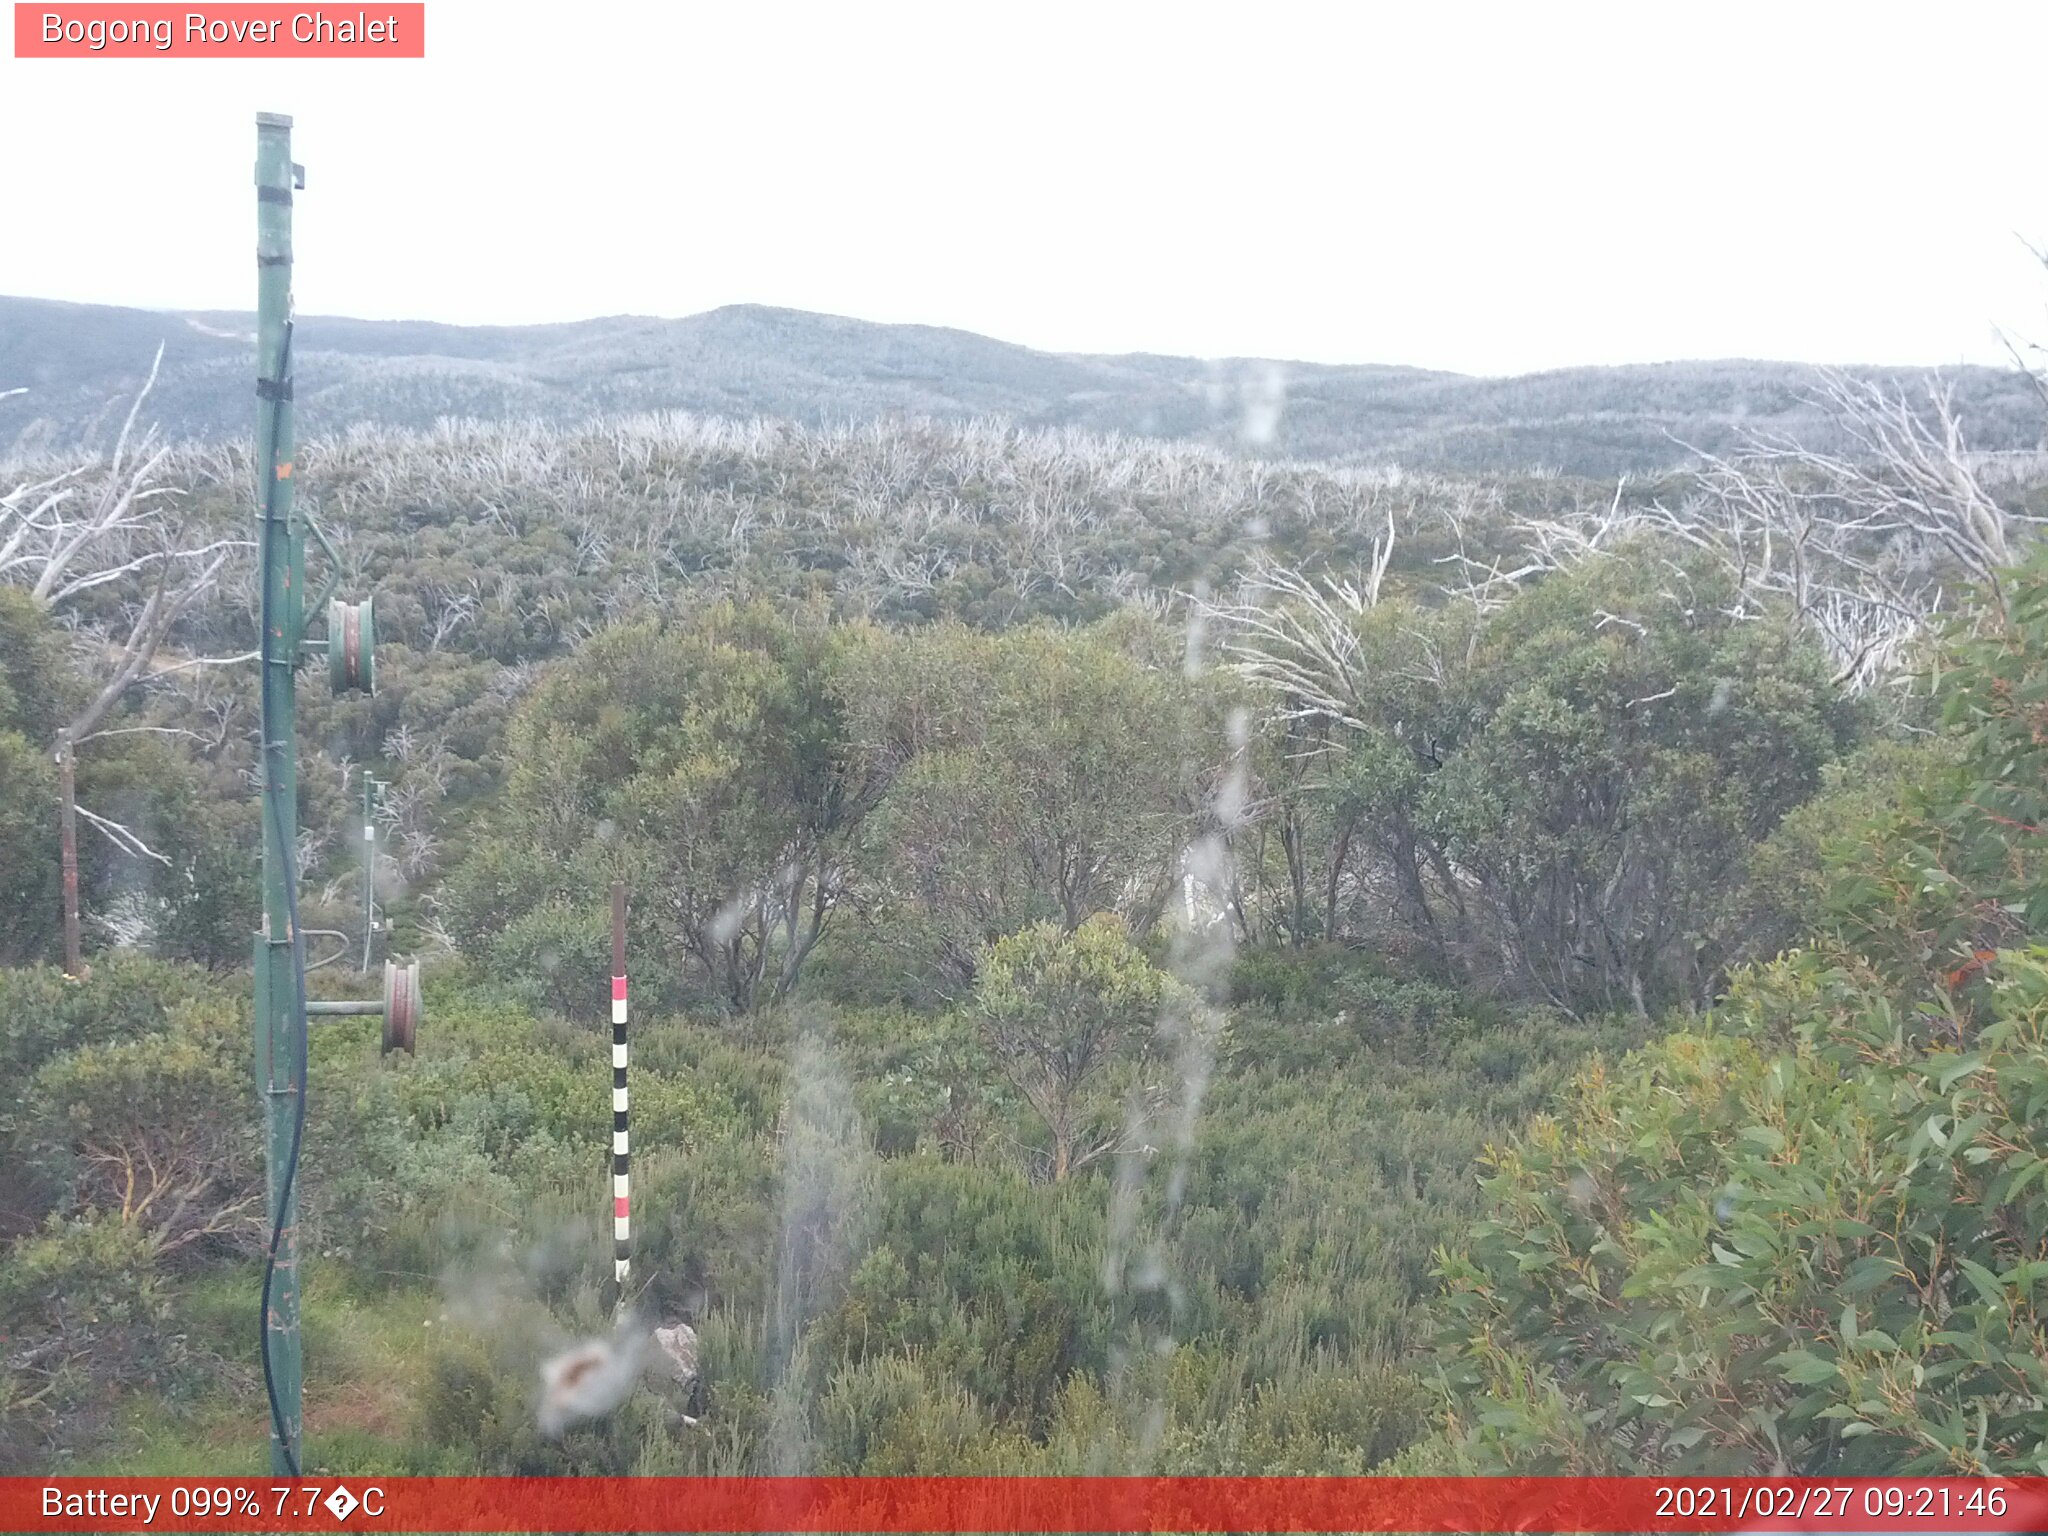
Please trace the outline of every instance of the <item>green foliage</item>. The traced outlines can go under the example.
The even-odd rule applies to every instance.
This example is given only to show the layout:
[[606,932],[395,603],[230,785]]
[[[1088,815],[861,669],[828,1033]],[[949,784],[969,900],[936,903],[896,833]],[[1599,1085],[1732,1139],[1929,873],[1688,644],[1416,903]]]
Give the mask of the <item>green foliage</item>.
[[260,1229],[262,1180],[255,1117],[239,1111],[247,1104],[250,1027],[247,1006],[211,1001],[180,1006],[160,1032],[133,1039],[79,1046],[49,1061],[30,1077],[12,1142],[22,1168],[49,1193],[50,1202],[68,1211],[91,1210],[150,1233],[159,1254],[183,1253],[196,1243],[202,1251],[250,1251]]
[[1932,736],[1903,741],[1880,737],[1823,769],[1819,793],[1786,815],[1775,830],[1752,849],[1745,877],[1727,892],[1728,914],[1719,921],[1730,934],[1742,934],[1734,957],[1745,960],[1769,959],[1828,925],[1844,869],[1882,842],[1871,835],[1958,754],[1959,745],[1952,737]]
[[1462,1392],[1442,1459],[1460,1465],[1528,1470],[2038,1473],[2048,1469],[2048,1329],[2038,1305],[2048,1256],[2048,950],[1999,946],[2047,914],[2036,820],[2048,795],[2038,716],[2048,692],[2048,565],[2015,573],[2009,614],[1988,614],[1951,644],[1938,692],[1956,740],[1904,802],[1837,847],[1832,894],[1840,933],[1744,976],[1708,1021],[1578,1085],[1560,1110],[1495,1159],[1469,1253],[1449,1258],[1451,1371]]
[[61,897],[56,770],[47,752],[23,734],[0,727],[0,907],[9,917],[0,927],[0,964],[21,965],[49,957],[60,941]]
[[720,606],[669,629],[617,629],[593,641],[544,685],[514,725],[507,802],[445,895],[454,931],[537,999],[595,1010],[609,993],[600,983],[610,954],[592,944],[614,876],[633,875],[636,951],[655,960],[638,974],[652,1003],[711,997],[737,1012],[788,995],[840,898],[845,841],[866,808],[864,790],[845,770],[843,732],[830,688],[832,655],[847,640],[812,617],[793,621],[762,606]]
[[[600,1012],[600,1000],[610,998],[611,932],[609,901],[592,901],[587,890],[582,901],[569,896],[554,896],[511,917],[490,942],[489,952],[494,972],[511,983],[521,998],[536,1008],[567,1018],[591,1020]],[[470,868],[472,880],[484,865],[481,860]],[[493,849],[482,857],[487,860],[502,850]]]
[[80,685],[60,631],[28,593],[12,586],[0,588],[0,728],[18,732],[38,743],[50,741],[79,703]]
[[[355,764],[392,779],[383,901],[407,940],[443,925],[465,958],[433,973],[419,1056],[380,1061],[368,1019],[315,1030],[302,1194],[313,1437],[337,1464],[436,1472],[1367,1472],[1392,1455],[1498,1465],[1748,1465],[1910,1456],[2020,1454],[2030,1386],[2036,955],[1950,977],[1992,907],[2025,933],[2035,826],[2031,608],[1949,681],[1951,708],[1982,723],[1962,781],[1947,748],[1854,750],[1867,726],[1775,616],[1738,626],[1705,573],[1639,548],[1543,580],[1487,615],[1436,600],[1434,561],[1578,493],[1553,481],[1481,490],[939,427],[860,434],[639,424],[606,436],[454,430],[502,484],[451,468],[445,445],[392,461],[337,443],[307,471],[353,509],[394,642],[376,698],[304,697],[305,922],[353,926]],[[0,1066],[36,1092],[0,1123],[6,1305],[38,1353],[0,1401],[89,1406],[33,1420],[38,1448],[261,1462],[246,1252],[214,1216],[255,1187],[242,982],[112,949],[82,982],[0,971]],[[173,861],[161,876],[91,855],[87,881],[106,936],[224,968],[247,959],[252,835],[244,731],[205,746],[153,733],[94,743],[80,774]],[[1157,591],[1230,578],[1255,545],[1344,570],[1393,507],[1405,529],[1387,600],[1356,618],[1354,722],[1259,719],[1243,680],[1201,672],[1205,636],[1162,621]],[[611,1326],[607,887],[632,885],[634,1274],[646,1312],[702,1330],[705,1422],[685,1433],[656,1389],[550,1441],[533,1415],[541,1360]],[[91,1318],[35,1310],[33,1283],[99,1261],[215,1376],[190,1439],[166,1430],[150,1385],[103,1370]],[[1733,959],[1775,953],[1813,929],[1824,857],[1840,860],[1833,923],[1862,947],[1751,974],[1708,1032],[1592,1074],[1476,1187],[1481,1155],[1562,1094],[1573,1072],[1643,1042],[1649,1006],[1707,999]],[[53,837],[33,698],[49,639],[1,616],[0,771],[0,836]],[[1481,1211],[1490,1220],[1453,1273],[1458,1435],[1415,1449],[1431,1402],[1414,1362],[1436,1255]],[[1226,1006],[1172,981],[1186,872],[1237,950]],[[242,678],[207,693],[173,681],[135,707],[138,724],[246,720]],[[120,1158],[179,1169],[187,1216],[136,1207]],[[28,861],[0,864],[0,901],[44,901]],[[1881,835],[1861,830],[1895,786],[1925,785]],[[246,628],[227,608],[195,619],[194,643]],[[29,908],[20,955],[46,954],[53,928]],[[1994,1201],[1998,1222],[1940,1213],[1958,1198]],[[2010,1312],[1995,1316],[1964,1255],[1997,1282]],[[1926,1294],[1950,1310],[1932,1330],[1905,1315]],[[1857,1268],[1893,1241],[1900,1273]]]
[[997,1471],[999,1464],[986,1416],[977,1398],[923,1358],[913,1356],[876,1356],[843,1365],[832,1375],[812,1414],[814,1443],[811,1465],[819,1475],[922,1476],[984,1474]]
[[1853,740],[1857,711],[1827,687],[1822,656],[1783,627],[1733,623],[1723,582],[1697,570],[1673,591],[1657,592],[1647,558],[1598,561],[1550,580],[1502,610],[1475,652],[1468,697],[1475,724],[1450,741],[1451,754],[1426,799],[1449,860],[1475,871],[1497,926],[1512,938],[1527,974],[1554,1000],[1643,1007],[1649,999],[1708,1000],[1730,941],[1710,925],[1727,887],[1739,879],[1750,848],[1817,787],[1821,768]]
[[1482,618],[1467,606],[1427,608],[1397,595],[1353,617],[1344,673],[1349,724],[1319,714],[1296,722],[1255,761],[1281,807],[1239,835],[1259,928],[1291,943],[1362,934],[1471,984],[1508,987],[1578,1011],[1708,1001],[1732,957],[1756,941],[1738,889],[1755,846],[1819,787],[1822,770],[1858,740],[1864,711],[1829,686],[1821,654],[1787,623],[1736,623],[1725,577],[1694,562],[1667,569],[1668,550],[1643,546],[1552,573]]
[[[1364,1476],[1413,1439],[1426,1422],[1429,1395],[1405,1372],[1395,1367],[1346,1361],[1325,1352],[1283,1380],[1252,1384],[1201,1371],[1196,1361],[1182,1356],[1165,1386],[1168,1399],[1191,1398],[1198,1389],[1205,1400],[1228,1405],[1209,1423],[1183,1410],[1163,1437],[1151,1464],[1160,1474],[1191,1476]],[[1125,1466],[1141,1460],[1125,1448]],[[1107,1460],[1097,1446],[1098,1465]]]
[[167,863],[121,855],[99,832],[80,826],[83,899],[88,925],[109,940],[129,942],[167,959],[189,960],[216,970],[248,964],[252,934],[259,924],[257,864],[250,851],[259,844],[257,806],[241,796],[220,764],[195,763],[159,738],[146,735],[90,742],[79,750],[79,803],[132,829]]
[[1858,1474],[2037,1472],[2048,1466],[2043,1324],[2033,1303],[2048,1229],[2048,1195],[2034,1186],[2048,1163],[2048,1134],[2036,1111],[2048,1098],[2048,956],[2009,954],[1993,1020],[1967,1052],[1915,1048],[1870,980],[1802,957],[1757,974],[1728,1001],[1713,1034],[1675,1036],[1610,1077],[1593,1077],[1492,1167],[1489,1218],[1473,1230],[1471,1255],[1447,1266],[1460,1341],[1458,1380],[1485,1398],[1456,1419],[1479,1466],[1613,1472],[1782,1470]]
[[143,1384],[167,1397],[194,1392],[208,1378],[201,1352],[190,1350],[174,1323],[173,1272],[246,1248],[262,1182],[252,1137],[247,1014],[194,969],[116,953],[76,981],[51,968],[0,971],[0,1069],[21,1091],[0,1104],[0,1281],[0,1465],[40,1465],[53,1447],[76,1446],[98,1434],[113,1400]]
[[[1420,1388],[1401,1364],[1431,1254],[1473,1207],[1470,1169],[1479,1148],[1546,1094],[1569,1062],[1625,1036],[1547,1019],[1470,1018],[1439,993],[1330,952],[1286,1012],[1242,1004],[1188,1149],[1129,1153],[1114,1182],[1089,1168],[1056,1185],[1027,1178],[1014,1153],[1032,1115],[988,1054],[973,1013],[770,1011],[745,1035],[720,1022],[641,1018],[634,1031],[635,1273],[656,1316],[694,1318],[703,1335],[704,1425],[686,1432],[650,1386],[607,1419],[546,1440],[533,1415],[540,1360],[572,1339],[606,1332],[608,1180],[609,1048],[593,1031],[528,1014],[459,975],[433,978],[418,1058],[376,1059],[374,1021],[331,1021],[315,1030],[301,1212],[308,1276],[309,1433],[326,1465],[442,1472],[1184,1469],[1360,1470],[1419,1431]],[[118,956],[77,987],[102,987],[131,967],[132,1034],[42,1059],[56,1098],[36,1131],[115,1123],[129,1094],[135,1120],[166,1136],[211,1104],[223,1135],[251,1126],[246,1059],[240,1004],[223,1012],[200,973]],[[130,1286],[190,1355],[172,1376],[210,1382],[199,1402],[235,1458],[260,1466],[261,1387],[245,1332],[252,1264],[197,1240],[172,1255],[152,1246]],[[1148,1036],[1170,986],[1109,920],[1021,935],[983,976],[991,997],[1126,1004],[1133,1046]],[[16,1393],[41,1391],[47,1365],[102,1407],[69,1421],[40,1420],[37,1444],[136,1448],[116,1465],[188,1466],[202,1438],[113,1408],[152,1402],[155,1385],[116,1379],[70,1351],[71,1321],[22,1312],[17,1327],[59,1348]],[[1139,1338],[1174,1342],[1169,1370],[1130,1349]],[[1111,1219],[1112,1187],[1136,1191],[1129,1214]],[[0,977],[26,1000],[38,972]],[[222,1160],[253,1178],[252,1148]],[[117,1225],[111,1208],[92,1223],[102,1243]],[[104,1185],[79,1184],[79,1198],[104,1205]],[[161,1060],[161,1084],[133,1077]],[[1125,1288],[1104,1286],[1112,1258]]]
[[2028,941],[2048,919],[2048,688],[2048,555],[2012,574],[2007,605],[1953,636],[1935,690],[1952,749],[1899,804],[1838,850],[1830,914],[1846,938],[1874,960],[1903,998],[1954,1011],[1953,993],[1994,973],[1993,951]]
[[[101,728],[125,733],[82,743],[77,756],[77,801],[88,810],[122,824],[164,859],[165,866],[122,851],[84,816],[78,822],[80,904],[89,939],[127,937],[168,958],[192,959],[213,966],[245,962],[254,918],[254,880],[246,850],[255,830],[251,807],[221,781],[226,775],[153,737],[110,722]],[[62,915],[55,746],[58,733],[90,695],[62,630],[24,592],[0,586],[0,915],[0,965],[24,965],[60,956]]]
[[0,1257],[0,1466],[17,1473],[49,1464],[53,1450],[88,1439],[104,1421],[115,1393],[147,1383],[168,1394],[176,1385],[169,1374],[185,1362],[184,1341],[173,1328],[169,1284],[156,1265],[157,1249],[151,1233],[119,1219],[87,1216],[70,1222],[55,1218],[35,1233],[11,1243]]
[[643,979],[655,1004],[713,1000],[738,1013],[790,996],[813,953],[857,895],[868,974],[900,968],[904,983],[854,984],[856,990],[933,999],[963,990],[985,945],[1029,921],[1051,918],[1071,929],[1096,910],[1119,910],[1142,932],[1164,903],[1198,796],[1189,774],[1193,720],[1184,688],[1104,642],[1031,630],[992,638],[950,627],[914,637],[777,616],[760,606],[712,608],[664,630],[620,630],[597,639],[545,683],[514,725],[507,796],[442,893],[453,930],[540,1005],[569,1011],[603,999],[602,897],[614,873],[634,874],[635,953],[656,957]]
[[161,1032],[181,1004],[218,999],[228,994],[228,986],[187,965],[168,963],[132,953],[115,952],[96,964],[86,978],[68,978],[56,967],[0,969],[0,1076],[20,1084],[53,1057],[77,1047],[135,1040]]
[[[573,1425],[552,1439],[540,1429],[535,1412],[543,1361],[570,1343],[557,1319],[529,1299],[501,1299],[490,1316],[439,1330],[426,1343],[422,1384],[414,1401],[414,1433],[430,1454],[436,1470],[492,1469],[523,1476],[621,1475],[642,1470],[637,1463],[649,1439],[662,1441],[666,1413],[654,1394],[640,1390],[605,1417]],[[594,1317],[586,1315],[576,1320],[584,1337],[602,1331]]]
[[1223,754],[1221,733],[1204,742],[1190,691],[1177,673],[1146,665],[1108,634],[1060,634],[1033,628],[990,637],[950,625],[904,636],[876,637],[849,655],[842,685],[851,736],[884,792],[862,831],[868,938],[908,979],[905,992],[927,1000],[957,997],[968,988],[985,946],[1031,923],[1050,920],[1072,930],[1094,912],[1116,912],[1140,935],[1154,923],[1176,878],[1179,855],[1196,826],[1203,767]]
[[0,914],[0,965],[20,965],[51,957],[60,935],[61,899],[58,858],[57,777],[50,749],[76,681],[59,632],[24,591],[0,586]]
[[[302,1206],[309,1238],[324,1253],[423,1277],[432,1277],[453,1259],[488,1263],[504,1244],[545,1244],[600,1209],[609,1187],[609,1141],[596,1132],[610,1123],[609,1045],[584,1032],[532,1021],[516,1013],[437,994],[417,1057],[376,1062],[366,1037],[328,1028],[315,1033]],[[716,1082],[664,1072],[643,1054],[634,1078],[634,1127],[639,1143],[689,1161],[735,1130],[740,1112]]]
[[1159,1065],[1163,1040],[1174,1027],[1195,1028],[1195,1000],[1132,947],[1120,921],[1097,915],[1067,933],[1051,923],[1037,924],[992,946],[977,978],[972,1007],[986,1046],[1007,1079],[1041,1119],[1050,1142],[1045,1175],[1057,1184],[1121,1144],[1125,1108],[1107,1088],[1143,1093],[1149,1085],[1131,1079],[1125,1069]]

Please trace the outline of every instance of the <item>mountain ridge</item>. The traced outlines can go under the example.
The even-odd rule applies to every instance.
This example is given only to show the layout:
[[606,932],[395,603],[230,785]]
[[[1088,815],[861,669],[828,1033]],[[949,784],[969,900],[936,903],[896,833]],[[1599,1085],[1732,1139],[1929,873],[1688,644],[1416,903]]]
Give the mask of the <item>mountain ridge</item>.
[[[1248,455],[1471,472],[1554,470],[1589,475],[1652,471],[1682,461],[1686,445],[1717,452],[1736,445],[1746,427],[1824,441],[1828,424],[1808,398],[1820,370],[1771,360],[1716,359],[1556,369],[1499,378],[1398,365],[1041,351],[953,327],[883,323],[762,305],[730,305],[679,319],[625,314],[526,326],[464,326],[435,321],[303,316],[295,341],[301,433],[318,434],[360,425],[428,426],[441,417],[534,417],[563,423],[654,409],[838,423],[909,417],[1001,417],[1021,424],[1194,441]],[[0,452],[59,451],[102,440],[117,425],[161,340],[165,356],[150,415],[172,436],[223,440],[244,435],[254,410],[250,387],[253,315],[223,310],[149,310],[0,296],[0,391],[24,385],[27,393],[0,399]],[[1955,391],[1974,446],[1995,451],[2039,446],[2038,400],[2018,372],[1971,366],[1938,371]],[[1934,369],[1858,366],[1842,372],[1913,391]]]

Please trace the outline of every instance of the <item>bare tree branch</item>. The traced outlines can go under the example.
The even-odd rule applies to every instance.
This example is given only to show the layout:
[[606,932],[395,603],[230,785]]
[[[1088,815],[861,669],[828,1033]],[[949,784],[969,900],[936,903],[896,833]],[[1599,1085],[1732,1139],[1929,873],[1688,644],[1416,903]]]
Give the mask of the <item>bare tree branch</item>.
[[125,853],[151,859],[166,867],[171,867],[171,859],[147,846],[141,837],[122,824],[100,816],[81,805],[74,805],[76,814],[88,821]]

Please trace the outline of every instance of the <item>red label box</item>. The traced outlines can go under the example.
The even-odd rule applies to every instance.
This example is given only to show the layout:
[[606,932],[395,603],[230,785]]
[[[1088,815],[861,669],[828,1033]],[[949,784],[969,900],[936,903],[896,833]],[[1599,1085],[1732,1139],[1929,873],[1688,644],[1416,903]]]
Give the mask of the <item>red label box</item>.
[[928,1536],[932,1533],[1409,1533],[1511,1531],[1535,1533],[1716,1533],[2037,1532],[2048,1530],[2048,1479],[1851,1479],[1788,1478],[955,1477],[447,1478],[36,1479],[0,1477],[0,1531],[164,1532],[857,1533]]
[[14,55],[23,58],[425,58],[425,4],[420,2],[328,5],[241,3],[184,5],[99,3],[71,4],[16,0],[14,7]]

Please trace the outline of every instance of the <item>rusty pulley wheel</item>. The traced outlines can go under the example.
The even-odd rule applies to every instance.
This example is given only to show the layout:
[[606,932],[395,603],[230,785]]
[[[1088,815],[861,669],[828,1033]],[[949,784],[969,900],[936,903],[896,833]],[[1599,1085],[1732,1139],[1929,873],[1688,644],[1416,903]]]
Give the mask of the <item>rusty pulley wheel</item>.
[[418,961],[402,967],[387,959],[384,969],[384,993],[383,1052],[388,1053],[401,1049],[411,1055],[415,1050],[416,1032],[422,1009]]
[[337,694],[354,691],[373,694],[375,685],[375,647],[373,598],[357,604],[330,602],[328,621],[328,651],[331,689]]

